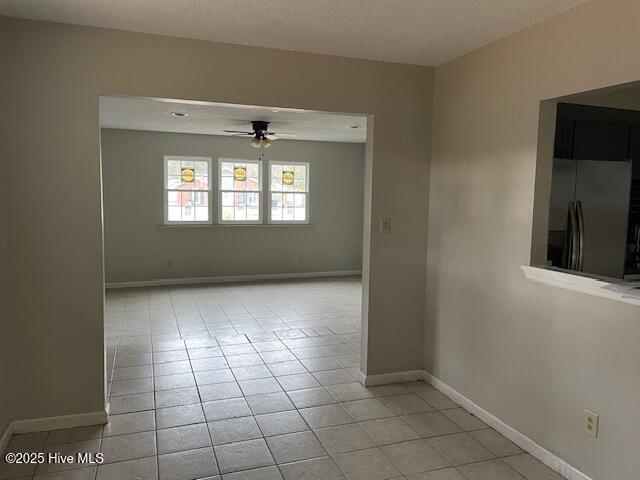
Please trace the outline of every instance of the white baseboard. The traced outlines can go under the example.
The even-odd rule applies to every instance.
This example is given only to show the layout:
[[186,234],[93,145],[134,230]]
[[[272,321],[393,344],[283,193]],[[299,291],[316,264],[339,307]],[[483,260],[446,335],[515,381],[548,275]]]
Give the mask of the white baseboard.
[[108,416],[106,411],[99,411],[80,414],[52,417],[18,420],[11,422],[7,427],[0,440],[0,452],[4,451],[8,444],[13,434],[29,433],[95,425],[100,425],[108,423]]
[[488,425],[509,439],[525,451],[561,475],[569,480],[592,480],[592,479],[563,460],[539,445],[531,439],[493,415],[480,407],[472,401],[428,372],[424,372],[424,380],[468,411],[473,414]]
[[248,282],[254,281],[271,280],[300,279],[309,278],[358,276],[363,273],[359,270],[347,270],[345,271],[311,272],[293,273],[267,274],[201,277],[171,278],[124,282],[107,282],[104,287],[111,289],[124,288],[179,285],[200,284],[223,283]]
[[381,374],[373,375],[365,375],[361,373],[362,376],[361,381],[365,386],[373,386],[421,380],[424,378],[424,370],[412,370],[410,371],[405,371]]

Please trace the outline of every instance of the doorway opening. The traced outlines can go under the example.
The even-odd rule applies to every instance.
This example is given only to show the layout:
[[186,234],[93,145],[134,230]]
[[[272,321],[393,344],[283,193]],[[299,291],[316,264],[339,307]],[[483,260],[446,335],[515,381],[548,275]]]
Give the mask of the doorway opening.
[[112,415],[122,411],[133,401],[152,403],[156,409],[190,405],[197,411],[206,402],[263,394],[294,392],[298,390],[356,388],[360,379],[363,299],[362,288],[363,263],[368,261],[365,214],[369,211],[365,185],[371,169],[365,168],[368,116],[283,108],[126,97],[100,97],[106,299],[105,326],[108,392]]

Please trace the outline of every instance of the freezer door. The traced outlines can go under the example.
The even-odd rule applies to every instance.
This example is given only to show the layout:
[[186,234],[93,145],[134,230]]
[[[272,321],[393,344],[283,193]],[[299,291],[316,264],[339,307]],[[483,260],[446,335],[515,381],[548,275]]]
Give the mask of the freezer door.
[[625,256],[632,170],[632,162],[610,161],[596,161],[576,160],[577,169],[575,193],[575,200],[581,203],[584,222],[582,227],[583,233],[582,244],[583,272],[611,277],[622,278],[624,274]]
[[568,260],[570,241],[571,243],[569,224],[569,203],[574,201],[576,177],[576,160],[555,158],[553,164],[553,169],[549,211],[549,217],[547,259],[554,267],[570,268]]
[[552,184],[550,200],[549,225],[549,231],[553,232],[561,231],[565,231],[567,227],[568,209],[569,202],[575,200],[576,170],[576,160],[555,158],[553,163]]

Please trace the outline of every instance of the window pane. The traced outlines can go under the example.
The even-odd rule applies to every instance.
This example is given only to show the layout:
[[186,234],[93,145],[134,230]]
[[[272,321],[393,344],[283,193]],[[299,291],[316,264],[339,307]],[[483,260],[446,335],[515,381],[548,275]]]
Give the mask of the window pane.
[[190,204],[186,205],[183,205],[181,209],[182,218],[180,219],[183,221],[195,221],[195,211],[194,207]]
[[183,160],[173,159],[171,160],[166,160],[166,181],[165,188],[180,190],[209,190],[209,162],[201,160]]
[[208,162],[201,161],[197,161],[196,163],[195,161],[195,167],[196,175],[199,177],[207,177],[209,173],[208,170]]
[[271,180],[271,185],[270,187],[272,191],[282,191],[282,179],[280,175],[272,175]]
[[194,189],[199,190],[208,190],[209,188],[209,182],[208,177],[204,176],[202,177],[196,177],[193,184],[194,185]]
[[294,211],[294,220],[299,221],[305,221],[306,219],[306,209],[304,208],[295,208]]
[[223,190],[233,190],[233,177],[222,177],[221,179],[221,183],[220,188]]
[[258,221],[259,219],[259,208],[257,207],[247,207],[247,220],[250,221]]
[[221,162],[221,176],[224,177],[233,177],[233,163],[227,162]]
[[168,204],[167,211],[167,216],[168,220],[173,222],[186,221],[209,221],[209,211],[208,192],[174,191],[169,191],[167,197]]
[[244,206],[236,206],[235,209],[235,220],[238,221],[242,221],[246,220],[246,207]]
[[283,203],[285,207],[292,207],[294,204],[294,195],[292,194],[283,194]]
[[294,206],[296,207],[300,207],[304,208],[306,205],[306,195],[304,194],[294,194]]
[[234,195],[235,206],[242,206],[246,205],[246,194],[241,192],[236,192]]
[[257,179],[259,175],[259,167],[257,163],[247,164],[247,177]]
[[246,196],[246,202],[248,206],[257,207],[259,207],[259,194],[257,193],[247,193]]
[[273,206],[271,209],[271,220],[276,221],[281,221],[282,219],[282,207],[278,206]]
[[220,173],[220,186],[221,190],[254,191],[261,191],[259,166],[258,162],[239,161],[237,162],[221,162]]
[[222,207],[222,219],[225,221],[233,221],[234,219],[234,207]]
[[174,175],[170,176],[167,176],[167,183],[166,187],[172,189],[177,189],[182,182],[179,175]]
[[209,211],[208,207],[204,207],[198,206],[196,207],[195,208],[195,213],[196,221],[208,221],[208,213]]
[[172,222],[181,221],[181,207],[179,206],[169,206],[168,209],[168,220]]
[[293,207],[289,207],[285,206],[283,209],[283,213],[282,217],[283,221],[290,221],[294,220],[294,211]]
[[304,183],[306,180],[306,173],[307,167],[302,165],[297,165],[293,167],[293,168],[295,175],[295,179],[296,181],[300,181]]
[[169,207],[170,206],[178,206],[180,201],[180,197],[181,193],[179,192],[173,191],[169,191],[167,197]]
[[232,192],[222,192],[222,206],[233,206],[234,204],[234,193]]
[[167,163],[167,175],[170,176],[178,176],[179,174],[179,169],[180,171],[179,164],[181,162],[174,160],[168,160]]

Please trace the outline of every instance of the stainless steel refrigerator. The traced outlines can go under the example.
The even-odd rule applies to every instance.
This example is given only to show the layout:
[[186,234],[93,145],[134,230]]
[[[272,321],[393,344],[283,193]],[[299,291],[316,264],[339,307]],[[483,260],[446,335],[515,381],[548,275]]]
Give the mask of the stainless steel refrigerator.
[[551,195],[550,202],[548,258],[554,266],[607,277],[623,278],[624,274],[632,172],[632,163],[628,161],[604,161],[561,159],[554,159]]

